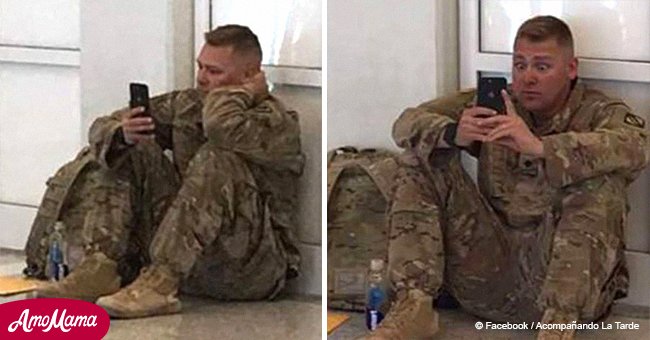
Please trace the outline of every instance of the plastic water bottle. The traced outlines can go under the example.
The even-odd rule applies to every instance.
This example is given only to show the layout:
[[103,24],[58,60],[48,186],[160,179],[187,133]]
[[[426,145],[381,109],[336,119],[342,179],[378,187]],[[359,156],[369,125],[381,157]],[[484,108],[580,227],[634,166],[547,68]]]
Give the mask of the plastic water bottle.
[[65,255],[66,245],[65,240],[63,236],[65,228],[63,222],[57,221],[54,226],[54,230],[49,239],[48,265],[49,269],[48,272],[50,280],[55,281],[62,280],[68,273]]
[[381,259],[372,259],[370,263],[370,269],[368,277],[368,283],[366,307],[366,325],[369,330],[375,330],[384,318],[384,315],[382,311],[382,307],[387,299],[384,278],[384,261]]

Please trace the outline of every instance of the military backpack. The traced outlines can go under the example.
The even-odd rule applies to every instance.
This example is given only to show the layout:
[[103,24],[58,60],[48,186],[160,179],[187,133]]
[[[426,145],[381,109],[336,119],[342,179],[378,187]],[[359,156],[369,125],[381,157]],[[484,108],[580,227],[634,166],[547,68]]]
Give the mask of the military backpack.
[[350,147],[344,147],[328,152],[327,196],[327,229],[328,289],[327,296],[329,308],[359,311],[364,310],[367,272],[371,258],[387,259],[388,237],[387,214],[393,179],[397,166],[394,154],[384,150],[366,149],[360,150]]

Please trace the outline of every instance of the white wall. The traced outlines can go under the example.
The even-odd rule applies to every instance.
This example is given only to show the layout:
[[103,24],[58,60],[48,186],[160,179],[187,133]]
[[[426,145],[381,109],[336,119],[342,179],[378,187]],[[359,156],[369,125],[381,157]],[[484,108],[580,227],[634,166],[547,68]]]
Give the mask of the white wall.
[[33,0],[28,3],[17,0],[0,0],[0,222],[3,230],[0,234],[0,246],[19,249],[23,247],[48,177],[64,162],[73,157],[81,147],[79,96],[80,89],[79,52],[79,0]]
[[327,149],[347,145],[394,148],[391,136],[392,123],[404,109],[456,89],[457,83],[456,5],[454,1],[415,0],[411,1],[387,0],[379,2],[371,0],[329,0],[328,5],[328,39],[327,44],[328,76],[328,127]]
[[94,119],[128,105],[128,83],[135,81],[140,81],[149,84],[151,96],[179,88],[191,87],[193,70],[193,4],[191,0],[143,0],[137,1],[119,0],[111,1],[81,1],[81,72],[83,128],[84,137],[87,133],[87,129]]

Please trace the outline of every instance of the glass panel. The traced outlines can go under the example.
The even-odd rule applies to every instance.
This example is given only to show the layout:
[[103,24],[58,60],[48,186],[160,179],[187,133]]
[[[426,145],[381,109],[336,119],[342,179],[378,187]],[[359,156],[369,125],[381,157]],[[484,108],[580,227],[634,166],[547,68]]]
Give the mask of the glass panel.
[[646,0],[629,0],[623,1],[601,0],[596,1],[490,0],[481,0],[480,7],[481,51],[511,53],[515,35],[518,28],[526,19],[536,15],[553,15],[565,20],[571,28],[574,37],[577,55],[581,57],[641,61],[650,61],[650,3]]
[[61,165],[70,160],[80,149],[80,99],[79,70],[75,68],[41,66],[0,63],[0,130],[0,201],[37,205],[45,188],[45,182]]
[[281,66],[294,66],[310,68],[321,68],[321,8],[322,0],[278,0],[274,1],[254,0],[212,0],[212,28],[226,24],[240,24],[249,26],[258,36],[264,55],[263,64]]
[[80,21],[79,0],[0,0],[0,44],[38,46],[73,48],[78,48],[80,44]]

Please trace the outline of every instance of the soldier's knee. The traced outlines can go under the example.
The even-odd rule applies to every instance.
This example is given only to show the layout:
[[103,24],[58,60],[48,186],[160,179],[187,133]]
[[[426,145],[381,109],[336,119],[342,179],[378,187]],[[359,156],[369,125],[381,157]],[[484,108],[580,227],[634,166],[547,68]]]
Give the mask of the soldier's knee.
[[220,182],[227,181],[252,181],[252,175],[248,165],[244,159],[238,154],[234,152],[226,150],[217,150],[210,148],[206,145],[198,150],[190,162],[186,174],[186,179],[204,181],[208,183],[214,181]]
[[231,212],[234,208],[235,197],[244,195],[247,197],[246,201],[256,203],[255,198],[257,188],[255,180],[248,165],[240,156],[233,152],[206,148],[201,148],[192,159],[185,174],[178,196],[184,198],[196,207],[206,207],[213,211],[214,205],[226,208]]

